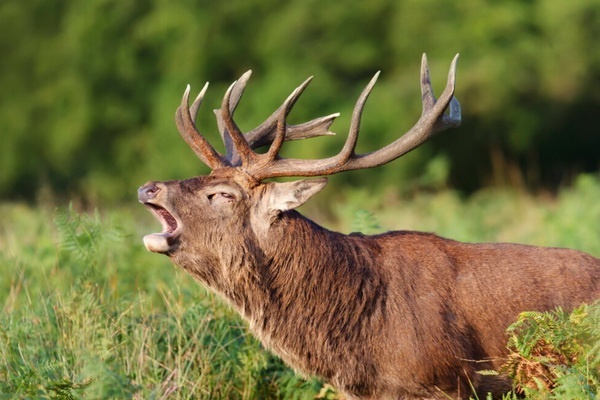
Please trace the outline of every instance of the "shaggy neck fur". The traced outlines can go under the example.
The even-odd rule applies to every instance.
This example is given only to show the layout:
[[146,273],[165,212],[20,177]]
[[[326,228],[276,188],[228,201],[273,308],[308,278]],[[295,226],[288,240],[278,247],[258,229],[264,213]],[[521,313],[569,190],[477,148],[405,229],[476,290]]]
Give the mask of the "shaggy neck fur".
[[[306,374],[317,374],[357,394],[368,395],[368,388],[362,387],[359,382],[370,382],[377,373],[369,345],[356,348],[352,343],[370,343],[372,335],[372,320],[384,318],[387,288],[380,274],[373,274],[373,266],[380,251],[375,241],[366,241],[362,235],[348,236],[326,230],[293,210],[282,214],[271,226],[268,237],[260,251],[243,251],[254,258],[246,260],[232,286],[224,293],[237,309],[249,320],[251,329],[265,345],[298,370]],[[341,376],[339,365],[353,365]],[[256,259],[255,254],[260,254],[260,259]]]

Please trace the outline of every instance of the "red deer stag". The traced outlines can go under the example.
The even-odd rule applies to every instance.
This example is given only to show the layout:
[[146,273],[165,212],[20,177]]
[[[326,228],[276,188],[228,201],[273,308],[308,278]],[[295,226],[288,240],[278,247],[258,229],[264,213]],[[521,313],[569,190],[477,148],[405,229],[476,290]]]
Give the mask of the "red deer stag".
[[[451,64],[447,85],[438,100],[432,92],[427,62],[424,54],[421,68],[422,116],[408,132],[389,145],[371,153],[355,154],[355,149],[363,107],[377,79],[377,73],[359,97],[352,116],[349,135],[340,153],[330,158],[311,160],[283,158],[278,154],[284,141],[332,134],[328,129],[338,113],[297,125],[288,125],[285,118],[311,79],[301,84],[263,124],[243,135],[232,117],[250,75],[248,71],[226,91],[221,108],[215,111],[226,154],[219,154],[198,131],[194,120],[206,90],[206,85],[190,107],[188,86],[175,116],[179,133],[202,161],[212,169],[210,175],[181,180],[147,183],[138,189],[139,200],[162,222],[162,232],[143,237],[147,250],[164,254],[198,280],[223,296],[249,323],[250,329],[264,344],[298,372],[323,377],[350,399],[427,399],[468,398],[474,391],[499,393],[511,387],[505,379],[485,377],[475,371],[497,368],[506,352],[506,328],[523,310],[548,310],[561,306],[568,309],[600,298],[600,259],[579,251],[512,244],[475,244],[455,242],[429,233],[394,231],[372,236],[357,234],[345,235],[325,229],[294,211],[325,186],[326,178],[282,182],[264,181],[274,177],[310,177],[378,166],[390,162],[417,147],[435,133],[460,124],[460,106],[454,96],[456,57]],[[266,153],[254,153],[255,148],[271,144]]]

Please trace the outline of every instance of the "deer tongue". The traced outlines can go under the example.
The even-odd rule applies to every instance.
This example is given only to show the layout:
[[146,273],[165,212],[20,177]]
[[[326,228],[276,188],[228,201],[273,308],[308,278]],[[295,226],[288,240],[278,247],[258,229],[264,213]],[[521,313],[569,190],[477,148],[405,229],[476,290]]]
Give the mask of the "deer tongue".
[[157,253],[164,253],[168,252],[171,246],[168,240],[172,237],[171,234],[164,232],[166,233],[155,233],[144,236],[143,241],[146,248],[149,251]]

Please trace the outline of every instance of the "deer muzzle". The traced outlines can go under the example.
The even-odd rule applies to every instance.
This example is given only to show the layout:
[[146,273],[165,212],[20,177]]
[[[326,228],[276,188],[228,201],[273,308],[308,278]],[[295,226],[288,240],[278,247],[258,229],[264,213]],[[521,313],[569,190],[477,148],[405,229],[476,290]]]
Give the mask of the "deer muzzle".
[[149,182],[138,189],[138,200],[145,205],[162,224],[162,232],[158,233],[154,233],[144,236],[143,240],[145,246],[149,251],[164,254],[172,251],[178,237],[181,224],[177,217],[163,205],[167,188],[163,183],[157,182]]

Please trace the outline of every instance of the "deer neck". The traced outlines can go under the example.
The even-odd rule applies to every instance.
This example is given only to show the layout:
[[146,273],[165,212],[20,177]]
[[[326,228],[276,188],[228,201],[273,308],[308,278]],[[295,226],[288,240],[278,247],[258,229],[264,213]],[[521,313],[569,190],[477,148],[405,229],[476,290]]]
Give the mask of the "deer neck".
[[[327,376],[333,373],[327,369],[336,364],[319,359],[325,357],[343,364],[350,353],[336,354],[331,351],[331,338],[338,338],[340,342],[351,342],[352,336],[371,331],[365,322],[370,320],[366,314],[380,312],[385,302],[385,288],[381,277],[371,273],[374,261],[373,251],[376,246],[368,237],[349,236],[329,231],[293,211],[284,213],[271,229],[269,240],[262,247],[261,262],[248,271],[238,287],[231,289],[236,293],[243,293],[244,304],[238,303],[237,307],[250,323],[250,328],[265,345],[300,370]],[[305,353],[308,348],[317,349],[311,354]],[[344,348],[344,343],[338,343],[340,348]]]

